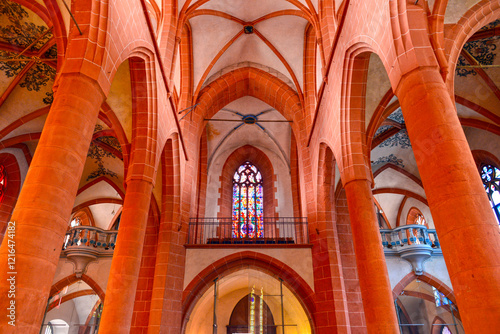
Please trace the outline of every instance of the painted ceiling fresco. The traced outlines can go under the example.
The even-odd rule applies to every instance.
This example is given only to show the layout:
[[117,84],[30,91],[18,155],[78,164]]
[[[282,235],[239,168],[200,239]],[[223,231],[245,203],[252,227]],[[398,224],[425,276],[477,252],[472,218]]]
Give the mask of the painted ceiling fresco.
[[[114,178],[118,178],[118,174],[109,168],[106,167],[105,158],[117,159],[116,155],[104,148],[107,146],[122,152],[121,147],[118,141],[115,137],[109,136],[101,136],[92,141],[87,155],[88,158],[92,159],[97,167],[98,168],[94,170],[87,176],[86,181],[89,181],[96,178],[100,176],[109,176]],[[94,128],[94,133],[98,133],[98,132],[103,130],[103,126],[98,124]],[[105,145],[98,145],[103,144]]]
[[[29,91],[39,92],[42,87],[51,86],[56,74],[56,69],[57,48],[52,33],[42,21],[33,13],[27,10],[17,3],[6,0],[0,0],[0,42],[7,46],[0,51],[0,68],[9,79],[18,75],[22,75],[19,86]],[[52,103],[53,97],[51,89],[43,98],[43,103],[48,105]]]
[[375,138],[382,135],[388,131],[399,128],[399,131],[379,144],[372,152],[372,167],[376,169],[387,163],[391,163],[397,166],[404,168],[405,164],[403,157],[407,156],[411,150],[411,145],[405,125],[405,123],[401,108],[399,108],[389,115],[387,119],[392,122],[393,125],[386,124],[379,127],[375,134]]
[[[467,42],[464,46],[464,50],[472,56],[482,65],[493,65],[496,57],[497,44],[500,37],[498,36],[493,36],[487,38],[476,40],[472,40]],[[457,64],[456,73],[458,76],[465,77],[469,75],[477,75],[477,72],[472,68],[459,68],[462,66],[472,65],[467,61],[463,55],[460,55]],[[486,31],[495,28],[500,24],[500,19],[493,22],[480,29],[480,31]]]

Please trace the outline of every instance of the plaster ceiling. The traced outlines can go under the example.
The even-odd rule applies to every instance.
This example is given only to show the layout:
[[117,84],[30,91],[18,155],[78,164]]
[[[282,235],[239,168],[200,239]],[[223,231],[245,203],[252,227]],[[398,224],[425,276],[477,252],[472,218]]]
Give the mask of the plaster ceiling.
[[[303,66],[304,34],[308,21],[302,16],[316,13],[317,1],[303,1],[297,2],[281,0],[272,1],[262,0],[249,1],[239,0],[232,1],[224,0],[190,1],[188,8],[184,8],[183,13],[187,13],[187,21],[192,31],[194,93],[198,91],[208,83],[208,78],[214,80],[214,75],[229,67],[234,67],[241,63],[246,62],[269,68],[270,73],[276,72],[284,76],[292,83],[291,87],[297,91],[301,91],[303,87]],[[244,26],[252,26],[252,31],[244,31]]]
[[[284,117],[277,111],[265,103],[253,97],[248,96],[237,100],[229,104],[217,113],[206,125],[208,144],[208,160],[209,164],[221,153],[233,150],[244,145],[252,145],[261,149],[266,149],[277,154],[280,159],[288,166],[289,162],[291,127]],[[244,115],[259,115],[257,124],[243,124],[242,117],[234,113]]]

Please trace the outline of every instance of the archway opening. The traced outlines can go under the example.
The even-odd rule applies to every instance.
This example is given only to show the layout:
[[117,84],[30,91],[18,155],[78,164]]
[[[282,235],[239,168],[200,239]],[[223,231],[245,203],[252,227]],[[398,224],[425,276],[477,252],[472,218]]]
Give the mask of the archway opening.
[[264,300],[265,298],[263,287],[260,291],[253,288],[251,292],[240,300],[233,309],[227,328],[227,333],[259,333],[276,334],[276,326],[274,322],[274,317],[271,310]]
[[[398,318],[402,334],[441,333],[442,328],[445,327],[453,334],[461,334],[465,333],[462,325],[460,314],[457,307],[444,293],[434,286],[422,281],[417,278],[410,282],[402,291],[395,301]],[[443,321],[438,322],[434,321],[437,317]]]
[[[283,327],[286,334],[312,334],[310,321],[300,301],[290,289],[277,278],[256,269],[247,268],[230,273],[215,280],[197,301],[190,315],[184,331],[185,334],[211,334],[244,333],[277,334],[283,333]],[[263,323],[267,326],[259,326]]]

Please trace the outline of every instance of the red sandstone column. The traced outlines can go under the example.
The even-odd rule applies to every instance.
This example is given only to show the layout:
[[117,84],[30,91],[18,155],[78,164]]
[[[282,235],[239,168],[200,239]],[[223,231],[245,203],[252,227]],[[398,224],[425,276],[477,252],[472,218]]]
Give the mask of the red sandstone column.
[[[78,186],[100,107],[104,99],[104,95],[96,81],[79,74],[62,75],[58,90],[44,126],[43,131],[25,181],[11,219],[16,225],[14,242],[16,258],[15,275],[6,275],[13,270],[8,269],[8,239],[6,235],[0,249],[0,308],[2,313],[0,323],[0,333],[12,333],[35,334],[39,333],[51,286],[59,258],[64,237],[77,191]],[[9,285],[6,279],[11,276],[15,276],[16,327],[12,327],[7,322],[6,311],[12,299],[8,298]]]
[[152,182],[142,180],[133,179],[128,181],[120,226],[108,281],[99,333],[129,333],[130,329],[142,256],[144,239],[149,210],[152,188]]
[[393,334],[399,333],[398,322],[396,315],[385,259],[382,247],[382,243],[378,224],[369,180],[354,180],[347,183],[345,187],[355,251],[358,273],[367,329],[369,333],[376,333]]
[[424,68],[410,72],[402,78],[397,91],[420,174],[422,179],[457,301],[463,325],[467,333],[496,333],[500,327],[500,235],[499,228],[488,200],[462,128],[453,102],[437,69]]

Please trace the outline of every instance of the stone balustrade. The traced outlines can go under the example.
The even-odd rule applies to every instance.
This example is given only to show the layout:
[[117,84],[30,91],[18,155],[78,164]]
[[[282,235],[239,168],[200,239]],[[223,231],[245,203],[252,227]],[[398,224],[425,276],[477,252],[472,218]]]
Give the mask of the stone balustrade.
[[433,255],[442,255],[442,253],[438,237],[435,230],[431,230],[422,225],[405,225],[394,229],[382,229],[380,230],[384,252],[386,256],[399,256],[411,263],[414,271],[417,275],[421,275],[423,272],[423,262]]
[[112,256],[116,243],[118,231],[111,231],[89,226],[78,226],[67,231],[63,246],[62,255],[74,263],[75,266],[74,271],[77,277],[80,277],[85,271],[89,263],[101,256]]
[[68,250],[75,247],[84,248],[82,247],[94,248],[100,251],[106,252],[107,251],[112,252],[115,248],[118,231],[104,230],[96,227],[88,226],[78,226],[67,231],[63,246],[63,250]]

